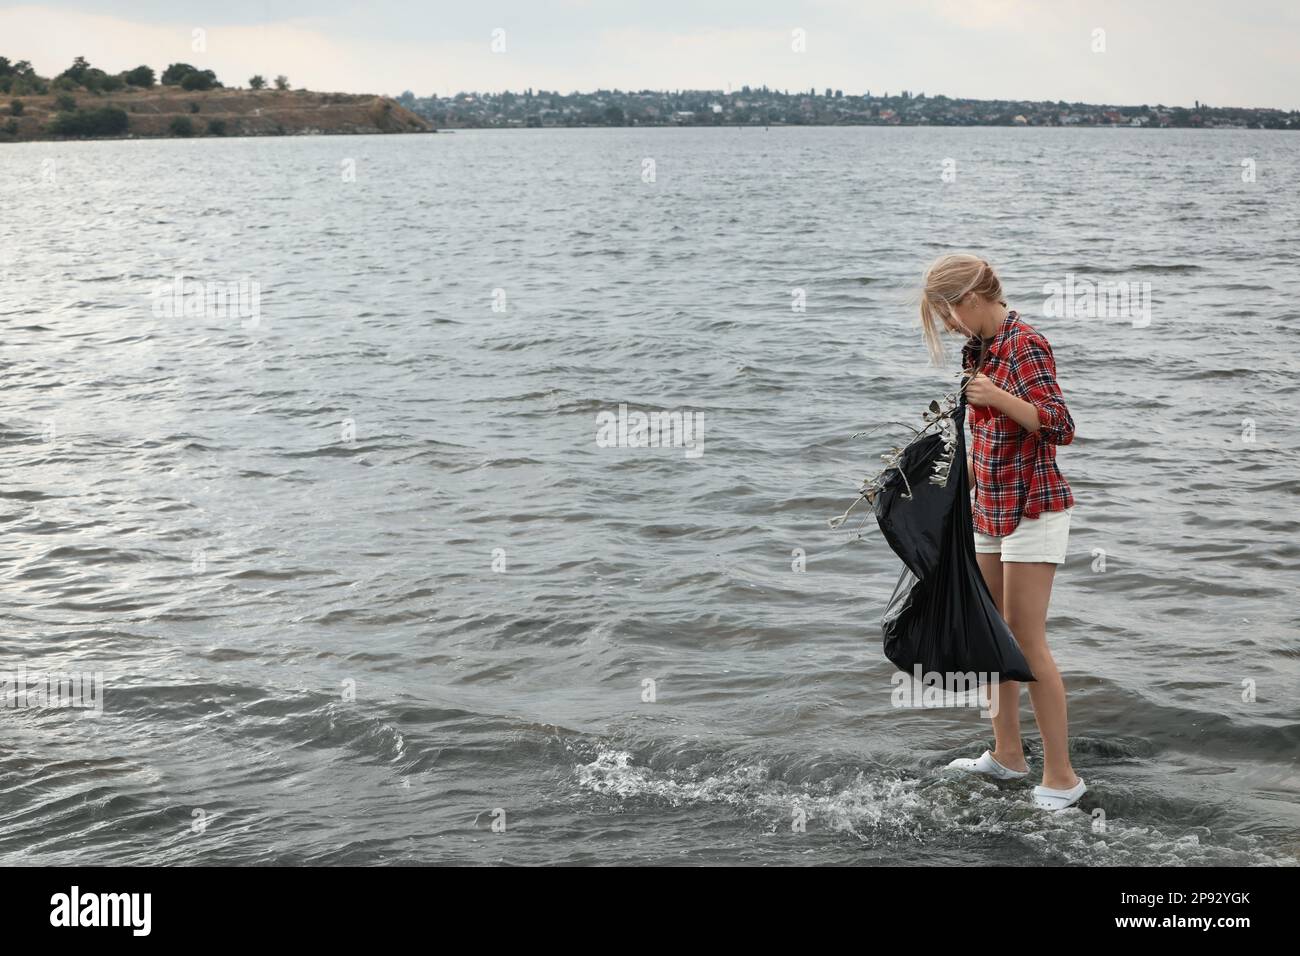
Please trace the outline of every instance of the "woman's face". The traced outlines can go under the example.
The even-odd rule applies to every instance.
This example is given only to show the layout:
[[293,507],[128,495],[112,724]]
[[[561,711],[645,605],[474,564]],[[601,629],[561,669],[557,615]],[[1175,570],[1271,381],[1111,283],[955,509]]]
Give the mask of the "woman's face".
[[973,294],[969,294],[961,301],[950,306],[956,318],[944,314],[943,319],[949,332],[969,338],[975,335],[972,330],[977,322],[974,314],[977,303],[977,297]]

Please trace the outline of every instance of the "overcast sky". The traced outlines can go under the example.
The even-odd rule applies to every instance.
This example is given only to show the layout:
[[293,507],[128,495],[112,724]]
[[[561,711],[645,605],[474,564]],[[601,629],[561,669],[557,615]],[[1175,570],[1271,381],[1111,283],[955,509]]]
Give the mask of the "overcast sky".
[[[186,0],[60,1],[0,7],[0,55],[32,61],[40,74],[55,75],[80,54],[110,73],[146,62],[157,69],[178,60],[213,69],[227,85],[245,85],[251,74],[287,74],[294,85],[317,90],[421,94],[512,89],[734,89],[744,85],[797,89],[839,87],[847,93],[918,92],[980,98],[1060,99],[1093,103],[1238,106],[1300,108],[1300,4],[1294,0],[850,0],[656,0],[462,0],[443,2],[307,0],[229,0],[205,4]],[[1094,30],[1104,30],[1105,52],[1094,52]],[[504,52],[492,51],[494,31],[503,31]],[[792,49],[796,29],[807,38],[802,53]],[[202,30],[205,49],[195,50],[194,30]]]

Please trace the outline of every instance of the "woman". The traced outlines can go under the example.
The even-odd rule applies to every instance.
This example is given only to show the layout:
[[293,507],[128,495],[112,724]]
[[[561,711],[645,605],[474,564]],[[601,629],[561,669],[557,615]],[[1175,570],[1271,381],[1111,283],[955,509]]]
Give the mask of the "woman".
[[[1046,641],[1046,615],[1056,566],[1064,562],[1073,496],[1055,461],[1056,446],[1071,443],[1075,427],[1056,380],[1053,355],[1047,340],[1006,305],[999,279],[987,261],[972,255],[947,255],[936,261],[926,274],[921,309],[923,331],[934,361],[943,362],[942,328],[968,337],[962,351],[963,369],[972,372],[965,386],[972,440],[967,466],[975,497],[972,513],[977,561],[997,607],[1016,638],[1037,681],[1030,683],[1030,697],[1043,742],[1042,783],[1033,789],[1034,806],[1050,811],[1072,807],[1087,789],[1069,760],[1065,689]],[[993,719],[995,749],[978,757],[954,760],[949,766],[999,779],[1024,778],[1028,771],[1020,735],[1019,706],[1020,682],[1005,681],[998,684],[999,706]]]

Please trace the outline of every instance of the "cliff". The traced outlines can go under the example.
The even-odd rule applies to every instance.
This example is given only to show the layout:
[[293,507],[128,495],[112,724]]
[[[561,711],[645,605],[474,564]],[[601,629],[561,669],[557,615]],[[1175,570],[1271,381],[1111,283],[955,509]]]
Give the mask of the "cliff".
[[[126,130],[82,136],[56,134],[49,129],[50,123],[61,112],[56,105],[56,94],[6,97],[0,104],[0,142],[82,138],[120,138],[202,136],[317,135],[434,132],[432,124],[391,99],[374,95],[296,91],[221,89],[191,92],[162,86],[96,95],[82,91],[72,94],[78,110],[97,111],[114,107],[126,113]],[[21,100],[21,115],[12,116],[11,100]]]

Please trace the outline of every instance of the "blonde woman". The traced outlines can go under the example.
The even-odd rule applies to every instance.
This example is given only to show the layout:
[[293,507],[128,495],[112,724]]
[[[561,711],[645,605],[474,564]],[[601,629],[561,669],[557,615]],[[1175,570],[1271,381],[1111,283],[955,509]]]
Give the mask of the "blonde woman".
[[[1028,689],[1043,745],[1042,782],[1033,788],[1033,805],[1048,811],[1074,806],[1087,788],[1069,762],[1066,690],[1046,641],[1046,617],[1055,570],[1065,559],[1073,495],[1056,462],[1056,446],[1071,443],[1075,427],[1056,380],[1054,356],[1046,339],[1006,305],[1000,281],[989,263],[975,255],[942,256],[927,270],[920,310],[924,336],[935,364],[943,362],[942,330],[965,335],[961,365],[970,375],[965,387],[972,440],[967,466],[974,495],[972,510],[977,561],[998,609],[1012,631],[1034,675]],[[1024,778],[1028,772],[1020,734],[1020,682],[1005,681],[998,684],[999,706],[993,721],[995,748],[978,757],[957,759],[948,766],[1001,779]]]

